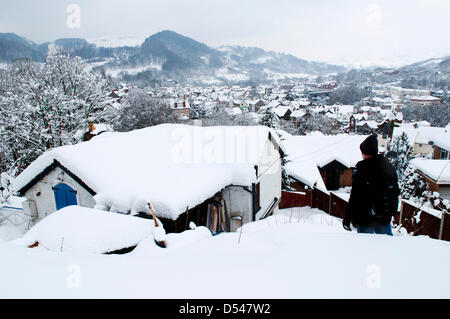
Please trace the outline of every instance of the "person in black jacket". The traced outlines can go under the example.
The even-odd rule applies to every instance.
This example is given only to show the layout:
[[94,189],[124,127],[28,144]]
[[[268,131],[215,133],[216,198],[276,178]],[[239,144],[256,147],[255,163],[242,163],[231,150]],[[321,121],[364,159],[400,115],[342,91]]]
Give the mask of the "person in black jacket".
[[[378,142],[377,135],[373,134],[366,139],[360,146],[363,160],[358,162],[356,166],[357,170],[353,178],[351,194],[343,222],[343,226],[346,230],[351,231],[350,225],[351,223],[357,227],[358,233],[371,233],[392,235],[391,222],[392,217],[397,210],[399,189],[397,175],[395,169],[383,156],[378,154]],[[391,196],[383,197],[377,196],[379,192],[385,189],[385,185],[392,185],[389,191],[392,192]],[[376,212],[375,206],[379,205],[386,206],[391,205],[390,212],[384,213]],[[391,198],[392,203],[379,203],[381,197],[388,201],[386,198]],[[383,212],[383,209],[378,210]]]

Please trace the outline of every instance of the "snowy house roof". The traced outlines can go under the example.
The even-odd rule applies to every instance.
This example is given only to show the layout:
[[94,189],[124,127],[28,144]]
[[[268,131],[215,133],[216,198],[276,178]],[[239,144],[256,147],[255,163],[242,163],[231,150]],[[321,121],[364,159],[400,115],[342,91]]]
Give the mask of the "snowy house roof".
[[228,115],[233,116],[234,116],[242,114],[242,109],[241,111],[240,107],[234,107],[230,108],[226,108],[225,111]]
[[357,126],[365,126],[363,125],[367,124],[367,126],[373,129],[374,129],[378,128],[379,124],[375,121],[371,120],[372,121],[359,121],[357,124]]
[[269,102],[266,106],[270,108],[274,108],[280,105],[280,102],[278,100],[274,100],[274,101]]
[[398,127],[394,128],[393,136],[395,137],[400,136],[404,131],[407,135],[410,143],[412,146],[414,143],[423,144],[427,144],[431,141],[433,141],[437,139],[445,133],[445,129],[438,127],[422,126],[414,127],[416,123],[406,123]]
[[437,146],[441,148],[446,150],[450,150],[450,130],[447,128],[450,128],[450,127],[447,126],[444,132],[440,135],[438,135],[432,138],[433,143]]
[[450,150],[450,131],[448,130],[446,130],[446,131],[441,134],[443,135],[438,135],[432,138],[433,144],[445,150]]
[[450,160],[434,160],[428,159],[418,158],[411,161],[411,165],[419,171],[430,178],[438,184],[450,184]]
[[425,96],[408,96],[406,97],[412,101],[425,101],[423,102],[430,101],[428,102],[440,101],[440,98],[428,95],[423,95]]
[[445,129],[444,128],[436,127],[419,127],[418,130],[418,134],[416,137],[415,143],[427,144],[428,143],[437,137],[440,136],[444,133],[445,133]]
[[278,137],[273,130],[263,126],[237,127],[202,127],[174,124],[164,124],[126,133],[106,132],[89,141],[74,145],[58,147],[46,152],[37,159],[17,177],[13,186],[16,191],[23,193],[36,182],[36,178],[57,162],[75,176],[91,190],[98,207],[107,210],[136,213],[147,210],[147,202],[152,202],[158,216],[175,219],[188,208],[193,208],[230,184],[248,186],[255,182],[255,166],[262,155],[270,135],[274,143],[279,145]]
[[300,110],[295,110],[291,113],[290,117],[293,118],[300,118],[304,116],[307,112],[305,109],[298,109]]
[[281,106],[281,105],[277,107],[272,109],[275,114],[280,118],[284,117],[291,109],[289,106]]
[[353,105],[338,105],[338,113],[341,114],[349,114],[353,113],[354,108]]

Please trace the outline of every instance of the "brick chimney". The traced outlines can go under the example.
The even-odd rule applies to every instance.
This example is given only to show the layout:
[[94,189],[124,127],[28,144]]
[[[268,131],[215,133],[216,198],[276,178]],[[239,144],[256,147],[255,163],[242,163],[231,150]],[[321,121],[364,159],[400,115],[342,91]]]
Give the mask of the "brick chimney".
[[89,123],[88,121],[89,133],[92,133],[95,129],[94,122],[90,121]]

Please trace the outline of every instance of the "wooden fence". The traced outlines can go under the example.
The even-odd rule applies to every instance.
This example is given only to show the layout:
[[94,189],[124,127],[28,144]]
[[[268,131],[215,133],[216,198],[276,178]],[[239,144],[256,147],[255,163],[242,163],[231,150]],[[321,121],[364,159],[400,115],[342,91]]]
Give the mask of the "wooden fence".
[[425,235],[435,239],[450,241],[450,215],[443,212],[432,209],[419,206],[407,201],[401,201],[401,213],[394,218],[394,223],[402,226],[410,233],[417,235]]
[[279,207],[281,209],[287,208],[298,207],[311,206],[311,202],[312,190],[306,190],[303,192],[298,192],[282,191],[281,202],[280,200]]
[[[403,226],[410,234],[417,235],[425,235],[435,239],[450,241],[450,214],[426,208],[418,207],[407,201],[402,201],[401,206],[400,213],[395,216],[393,220],[393,224]],[[282,196],[279,208],[303,207],[308,206],[313,208],[317,208],[335,217],[344,218],[347,201],[339,197],[332,192],[328,194],[316,188],[312,190],[307,190],[304,192],[282,192]]]

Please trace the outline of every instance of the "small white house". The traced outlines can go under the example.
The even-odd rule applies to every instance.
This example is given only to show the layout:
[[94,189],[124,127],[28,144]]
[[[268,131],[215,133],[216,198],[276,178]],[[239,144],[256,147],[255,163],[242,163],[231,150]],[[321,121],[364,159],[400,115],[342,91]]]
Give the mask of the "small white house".
[[23,206],[37,221],[63,207],[74,205],[146,217],[150,216],[149,202],[168,231],[178,232],[187,229],[190,222],[209,227],[213,232],[233,231],[244,223],[263,218],[276,210],[281,196],[281,166],[279,140],[274,130],[262,126],[240,127],[203,127],[173,124],[164,124],[157,126],[124,133],[108,132],[76,145],[58,147],[45,153],[36,160],[15,179],[14,187],[18,194],[27,198]]

